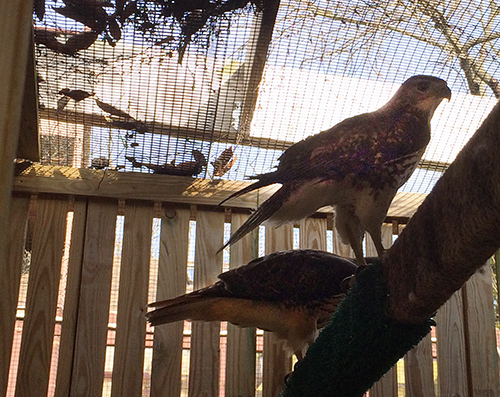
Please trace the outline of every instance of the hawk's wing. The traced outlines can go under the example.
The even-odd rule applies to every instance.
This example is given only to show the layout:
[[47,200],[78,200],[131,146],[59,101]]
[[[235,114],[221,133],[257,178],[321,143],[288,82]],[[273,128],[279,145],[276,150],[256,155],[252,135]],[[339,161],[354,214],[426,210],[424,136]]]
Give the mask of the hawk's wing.
[[353,274],[357,267],[351,260],[323,251],[304,249],[300,250],[281,251],[256,259],[244,266],[223,273],[219,277],[224,284],[226,289],[233,296],[238,298],[279,302],[287,302],[298,305],[306,305],[311,302],[330,298],[343,292],[342,281]]
[[427,121],[422,119],[416,114],[407,109],[398,109],[392,113],[384,110],[363,114],[347,119],[328,130],[308,138],[291,146],[281,157],[277,172],[280,180],[284,182],[301,178],[309,178],[313,175],[320,178],[340,181],[347,177],[365,180],[384,172],[386,166],[395,163],[400,159],[422,153],[430,138],[430,129]]

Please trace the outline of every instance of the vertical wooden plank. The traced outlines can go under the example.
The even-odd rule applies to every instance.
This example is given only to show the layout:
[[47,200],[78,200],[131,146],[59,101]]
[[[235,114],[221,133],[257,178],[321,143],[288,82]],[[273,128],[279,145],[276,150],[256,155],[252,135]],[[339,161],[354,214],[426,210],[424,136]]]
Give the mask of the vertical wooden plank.
[[327,221],[326,219],[318,218],[307,218],[300,221],[300,240],[299,244],[300,248],[305,249],[305,248],[321,250],[326,251],[326,243]]
[[431,397],[435,395],[435,389],[433,373],[433,365],[432,346],[431,335],[429,334],[415,347],[405,355],[404,359],[405,371],[405,385],[406,395],[417,397]]
[[466,335],[468,339],[469,353],[470,376],[471,382],[471,394],[476,397],[485,397],[500,396],[499,364],[496,341],[495,322],[495,316],[493,302],[491,268],[489,262],[476,272],[468,281],[463,288],[466,299],[466,322],[467,330]]
[[72,367],[76,333],[76,325],[81,279],[83,250],[85,231],[85,226],[87,207],[87,200],[83,198],[77,198],[74,203],[73,210],[73,222],[71,234],[71,239],[68,263],[68,269],[66,291],[64,306],[63,318],[61,326],[61,336],[58,361],[55,395],[57,397],[64,397],[70,395],[70,390]]
[[[227,332],[226,382],[225,391],[225,396],[253,396],[255,392],[256,348],[256,339],[255,328],[240,328],[228,323]],[[235,268],[248,263],[252,258],[252,239],[258,235],[250,233],[244,237],[238,244],[234,244],[230,249],[230,268]],[[246,215],[233,213],[231,217],[231,228],[232,232],[236,231],[244,222],[249,217]]]
[[151,247],[153,208],[153,203],[127,202],[125,208],[123,246],[120,271],[114,362],[111,393],[112,397],[133,396],[142,396],[142,384],[146,325],[145,312],[147,301]]
[[29,196],[19,196],[12,199],[10,210],[10,222],[8,226],[7,241],[7,260],[4,267],[2,265],[2,277],[0,277],[0,313],[0,357],[4,357],[0,362],[0,395],[5,395],[7,389],[10,359],[11,355],[16,314],[22,268],[22,264],[25,241],[26,227],[27,222],[30,198]]
[[[81,283],[79,291],[77,322],[74,352],[74,361],[72,369],[71,396],[100,395],[102,392],[109,307],[117,209],[117,203],[109,200],[92,198],[88,200],[87,214],[85,222],[84,248],[81,269]],[[60,396],[64,396],[62,386]],[[69,259],[77,261],[77,257]],[[75,218],[75,228],[77,219]],[[70,266],[74,263],[70,262]]]
[[[189,209],[178,209],[165,207],[163,211],[161,221],[160,250],[158,268],[157,291],[156,300],[163,300],[186,293],[188,246],[188,240],[190,213]],[[162,325],[154,329],[154,345],[152,366],[151,397],[163,397],[179,396],[181,391],[181,367],[183,332],[183,321]]]
[[383,397],[398,396],[397,379],[397,371],[395,366],[390,370],[377,382],[373,385],[369,392],[369,397],[376,397],[378,396]]
[[[398,392],[397,369],[394,365],[372,388],[370,391],[370,397],[398,397]],[[382,227],[382,243],[387,250],[392,244],[392,225],[383,224]],[[371,237],[366,233],[366,257],[374,256],[378,256],[375,246]]]
[[464,328],[462,290],[455,293],[438,311],[436,317],[437,356],[438,364],[438,377],[440,396],[469,396],[467,384],[468,380]]
[[[292,362],[288,352],[285,351],[285,346],[284,341],[279,340],[273,333],[265,332],[264,335],[263,361],[263,397],[277,396],[284,388],[284,376],[292,370]],[[266,254],[281,250],[293,249],[293,225],[284,225],[278,228],[266,227]]]
[[[14,164],[13,160],[16,156],[19,134],[27,66],[28,52],[33,50],[29,46],[29,38],[31,30],[33,7],[33,1],[17,0],[0,0],[0,56],[2,60],[0,64],[0,74],[2,83],[0,85],[0,176],[0,241],[0,270],[3,274],[7,261],[9,235],[8,231],[11,197]],[[36,108],[31,110],[36,113]]]
[[23,329],[16,389],[16,396],[25,397],[45,396],[47,392],[49,376],[57,299],[61,264],[64,246],[68,201],[64,199],[38,197],[37,210],[34,231],[25,317]]
[[[220,336],[220,322],[205,323],[201,322],[193,322],[192,328],[190,360],[189,397],[205,397],[219,396],[219,358]],[[216,254],[216,252],[223,242],[224,213],[198,211],[196,219],[196,234],[194,276],[194,290],[199,289],[215,282],[222,269],[222,253]]]

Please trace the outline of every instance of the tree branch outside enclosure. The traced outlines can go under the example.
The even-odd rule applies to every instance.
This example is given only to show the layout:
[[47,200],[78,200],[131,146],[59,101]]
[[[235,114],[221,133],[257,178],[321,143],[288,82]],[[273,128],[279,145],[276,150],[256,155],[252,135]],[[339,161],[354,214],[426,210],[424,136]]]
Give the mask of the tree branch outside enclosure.
[[376,53],[380,51],[380,47],[395,35],[401,35],[439,50],[440,54],[438,61],[444,66],[461,72],[466,81],[470,93],[476,95],[486,95],[487,88],[499,99],[500,91],[497,79],[493,74],[498,65],[499,50],[495,43],[500,37],[500,5],[493,0],[489,1],[475,0],[471,2],[467,1],[425,0],[348,1],[328,2],[311,0],[307,1],[295,0],[287,0],[287,4],[292,10],[287,17],[288,21],[283,30],[279,34],[281,38],[288,37],[303,27],[306,20],[323,23],[325,19],[340,22],[341,26],[355,25],[357,29],[350,29],[345,40],[335,40],[339,33],[330,31],[319,34],[314,38],[322,43],[323,52],[312,54],[308,60],[311,61],[344,53],[354,54],[362,51],[377,73],[378,69]]

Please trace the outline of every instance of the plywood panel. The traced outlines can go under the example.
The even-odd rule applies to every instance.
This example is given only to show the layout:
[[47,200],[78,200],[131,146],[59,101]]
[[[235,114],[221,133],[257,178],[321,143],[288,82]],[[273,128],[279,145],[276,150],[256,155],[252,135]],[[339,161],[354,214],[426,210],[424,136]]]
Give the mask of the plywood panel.
[[[228,323],[227,332],[226,382],[225,389],[226,396],[253,396],[255,392],[256,346],[256,341],[255,328],[240,328]],[[258,244],[258,233],[249,233],[236,244],[232,245],[230,249],[230,268],[236,268],[251,261],[252,244]],[[237,214],[232,214],[231,219],[231,231],[234,232],[241,226],[248,217],[247,215]]]
[[326,240],[327,224],[327,220],[323,218],[307,218],[302,220],[301,220],[299,225],[300,229],[300,241],[299,245],[302,249],[306,248],[326,251]]
[[[192,329],[189,386],[189,397],[208,397],[217,396],[219,392],[219,370],[220,324],[216,322],[205,323],[201,322],[193,322]],[[196,241],[194,271],[194,290],[198,289],[215,282],[222,269],[222,253],[215,254],[223,242],[224,213],[198,211],[196,218]]]
[[[82,259],[81,282],[78,305],[76,338],[75,343],[74,362],[72,370],[71,396],[100,395],[102,391],[109,309],[111,278],[113,259],[117,205],[117,201],[91,198],[88,202],[87,216],[85,220],[85,245]],[[75,219],[75,227],[80,223]]]
[[466,317],[467,333],[470,357],[469,362],[470,367],[472,395],[476,397],[491,397],[500,395],[499,366],[496,340],[495,325],[495,316],[493,302],[491,268],[489,262],[473,275],[465,285],[463,289],[466,297]]
[[2,265],[2,277],[0,277],[0,313],[0,357],[5,358],[0,361],[0,395],[5,395],[7,387],[11,352],[12,348],[13,337],[21,274],[27,221],[30,196],[19,196],[12,199],[10,210],[10,219],[7,236],[7,260],[4,267]]
[[[161,223],[160,249],[158,271],[157,291],[156,300],[164,300],[186,293],[188,246],[188,238],[190,214],[189,209],[181,209],[173,207],[163,207]],[[183,327],[183,321],[163,325],[154,328],[154,348],[152,365],[151,396],[156,397],[162,396],[167,397],[180,395],[181,389],[181,370]]]
[[[273,333],[265,332],[264,336],[263,365],[263,397],[274,396],[278,395],[284,389],[284,376],[292,370],[292,363],[291,358],[288,353],[284,350],[284,341],[278,339]],[[293,227],[290,225],[284,225],[278,228],[266,227],[266,254],[281,250],[293,249]]]
[[122,257],[120,271],[120,284],[118,300],[116,337],[115,342],[115,351],[111,393],[112,397],[133,396],[140,396],[142,392],[143,368],[146,326],[145,313],[147,302],[151,245],[153,203],[127,202],[125,206],[125,213]]
[[462,292],[461,290],[455,293],[438,311],[436,317],[436,321],[438,372],[439,389],[441,396],[459,396],[464,397],[469,396],[467,385],[468,380],[464,327]]
[[37,210],[34,231],[25,317],[23,328],[20,356],[20,364],[16,387],[16,396],[21,397],[27,396],[32,397],[43,396],[47,393],[56,309],[61,264],[64,246],[68,202],[64,199],[38,197]]
[[62,324],[61,329],[61,336],[58,361],[55,396],[58,397],[70,396],[70,389],[75,342],[78,306],[81,280],[83,248],[84,242],[87,205],[87,199],[79,198],[74,202],[73,209],[73,217],[68,265],[66,291]]

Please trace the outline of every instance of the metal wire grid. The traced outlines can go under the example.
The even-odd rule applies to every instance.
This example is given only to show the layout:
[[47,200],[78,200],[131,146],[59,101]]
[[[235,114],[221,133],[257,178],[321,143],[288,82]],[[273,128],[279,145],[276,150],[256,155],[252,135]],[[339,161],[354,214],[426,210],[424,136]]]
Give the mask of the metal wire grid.
[[[83,167],[103,165],[128,171],[159,172],[152,166],[175,167],[197,161],[193,151],[202,152],[207,164],[196,176],[240,180],[247,176],[271,170],[282,151],[291,143],[330,127],[347,117],[376,109],[387,101],[402,81],[415,74],[432,74],[446,79],[454,94],[451,103],[440,107],[433,118],[433,138],[421,166],[403,189],[407,191],[427,192],[494,104],[491,91],[483,98],[466,95],[468,88],[457,59],[447,58],[439,48],[410,37],[422,35],[429,18],[424,14],[408,19],[415,5],[389,2],[370,7],[361,2],[350,3],[323,1],[300,2],[289,0],[281,3],[261,80],[249,133],[242,131],[243,108],[248,98],[250,64],[260,50],[255,44],[259,21],[252,10],[235,14],[218,22],[217,34],[190,46],[179,64],[174,41],[177,33],[174,23],[158,26],[159,36],[164,37],[160,45],[150,44],[141,34],[128,29],[114,48],[99,38],[90,48],[72,56],[57,53],[37,44],[37,69],[41,80],[40,85],[42,162]],[[494,16],[467,13],[475,4],[463,2],[458,5],[439,4],[448,14],[456,35],[466,40],[479,34],[474,22]],[[42,22],[36,21],[37,28],[55,29],[63,35],[83,29],[79,24],[49,13]],[[78,102],[70,99],[64,108],[57,112],[65,88],[85,91],[94,95]],[[498,74],[498,62],[492,54],[476,51],[491,75]],[[225,150],[233,151],[224,171],[217,172],[214,163]],[[130,119],[106,112],[98,101],[126,113]],[[375,28],[376,23],[392,24],[407,35],[391,30]],[[437,42],[443,39],[433,32],[428,36]],[[493,35],[498,29],[498,23],[489,25]]]

